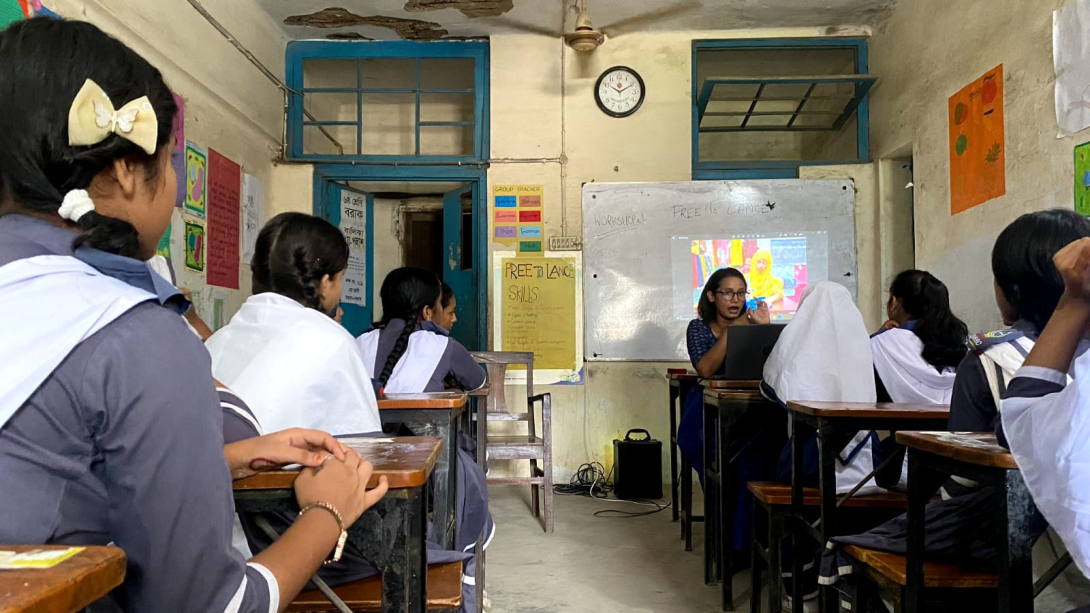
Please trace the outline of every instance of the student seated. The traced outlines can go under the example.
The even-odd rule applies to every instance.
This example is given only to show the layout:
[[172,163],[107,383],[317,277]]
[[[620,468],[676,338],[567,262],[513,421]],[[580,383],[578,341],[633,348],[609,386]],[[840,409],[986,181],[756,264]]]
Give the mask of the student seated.
[[[340,531],[335,516],[315,504],[331,504],[345,522],[353,522],[385,492],[385,485],[365,494],[372,467],[322,433],[296,430],[224,445],[221,415],[207,353],[179,316],[188,303],[147,265],[172,215],[177,178],[170,163],[175,102],[159,71],[125,45],[85,22],[36,18],[0,30],[0,89],[0,299],[0,365],[0,544],[118,545],[127,557],[126,581],[101,605],[131,611],[279,611],[286,606],[335,548]],[[262,458],[273,464],[296,461],[306,465],[293,487],[304,510],[277,545],[247,561],[231,547],[232,477],[247,476]],[[117,108],[132,122],[102,122],[97,119]]]
[[[807,290],[793,319],[785,328],[766,363],[761,389],[765,396],[787,410],[786,403],[790,401],[811,401],[876,402],[876,392],[873,378],[858,376],[872,368],[869,337],[861,314],[847,288],[832,282],[822,282]],[[858,433],[838,454],[836,466],[838,494],[848,492],[879,463],[877,433],[866,431]],[[809,487],[817,487],[819,467],[816,435],[805,444],[803,483]],[[778,478],[781,482],[790,482],[791,466],[791,442],[781,451]],[[863,495],[880,491],[872,479],[856,494]]]
[[[951,400],[950,428],[959,431],[966,425],[977,432],[985,422],[998,425],[993,389],[1019,369],[1021,360],[1010,355],[1009,351],[998,352],[1007,343],[1021,356],[1014,343],[1021,348],[1029,347],[1052,316],[1063,292],[1063,281],[1053,262],[1054,255],[1073,240],[1090,236],[1090,220],[1072,211],[1052,210],[1023,215],[1008,226],[998,237],[992,252],[992,270],[996,288],[995,301],[1004,321],[1014,327],[977,336],[974,353],[966,357],[958,370]],[[994,541],[995,518],[999,510],[994,488],[979,488],[971,482],[956,477],[943,485],[943,501],[928,504],[925,512],[926,530],[925,547],[928,557],[993,568],[997,554]],[[906,518],[902,515],[867,533],[834,538],[830,545],[850,544],[892,553],[905,554]],[[838,548],[824,551],[822,563],[822,581],[830,585],[846,578],[838,576],[838,568],[848,564]]]
[[[291,426],[319,428],[337,436],[357,435],[383,436],[372,378],[350,333],[334,321],[350,253],[342,232],[325,220],[300,213],[283,213],[270,220],[258,235],[252,265],[254,295],[249,298],[227,326],[215,333],[205,344],[212,357],[212,373],[248,404],[259,425],[266,429]],[[472,550],[480,534],[489,539],[494,529],[488,511],[484,472],[464,453],[458,456],[456,497],[457,550],[447,551],[429,541],[428,562],[439,563],[460,560],[467,564],[462,606],[469,612],[475,608]],[[343,562],[324,567],[319,574],[329,585],[338,585],[377,573],[358,551],[347,546]],[[269,539],[244,517],[242,522],[253,550],[269,548]],[[398,371],[398,380],[425,381],[433,372],[419,370],[414,362]],[[273,517],[269,522],[278,531],[292,520],[290,514]],[[438,304],[439,280],[428,272],[434,291],[433,306]],[[483,382],[484,374],[478,365],[473,365]]]
[[956,369],[966,354],[967,326],[951,311],[948,291],[945,285],[928,272],[909,269],[898,275],[891,284],[887,312],[889,319],[871,341],[879,402],[948,404],[951,398]]
[[[1085,351],[1087,334],[1090,329],[1090,238],[1082,237],[1061,250],[1054,260],[1065,287],[1056,309],[1024,363],[1011,382],[1001,405],[1001,427],[997,433],[1017,462],[1026,485],[1040,512],[1061,538],[1080,571],[1090,579],[1090,358]],[[1084,597],[1083,605],[1090,605],[1090,597]],[[1090,606],[1079,610],[1090,611]]]
[[361,335],[357,340],[364,366],[380,388],[389,393],[443,392],[447,379],[469,392],[478,389],[486,383],[486,373],[461,344],[449,337],[449,329],[435,322],[448,320],[441,305],[442,283],[432,272],[417,268],[399,268],[388,274],[380,290],[383,318],[377,327]]
[[434,323],[448,331],[452,331],[453,326],[457,321],[456,311],[457,301],[454,296],[452,288],[446,283],[442,281],[441,285],[442,289],[440,301],[440,310],[434,319]]

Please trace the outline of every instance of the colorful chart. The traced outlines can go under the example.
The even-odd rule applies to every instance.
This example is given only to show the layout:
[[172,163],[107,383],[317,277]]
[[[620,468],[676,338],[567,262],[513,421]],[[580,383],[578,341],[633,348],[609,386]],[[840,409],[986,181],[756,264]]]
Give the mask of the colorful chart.
[[206,262],[205,254],[206,230],[204,222],[193,219],[186,219],[184,223],[185,235],[184,241],[185,247],[185,268],[191,272],[204,273]]
[[949,98],[949,115],[951,214],[956,214],[1005,194],[1005,139],[1003,93],[1003,66],[1000,65]]
[[186,211],[202,218],[206,217],[207,203],[207,169],[208,163],[206,150],[198,145],[187,141],[186,150],[185,178],[186,182],[185,207]]
[[1090,143],[1085,143],[1075,147],[1074,152],[1074,197],[1075,209],[1079,214],[1090,216]]
[[493,187],[494,230],[493,241],[517,252],[536,255],[544,252],[543,185],[510,185]]

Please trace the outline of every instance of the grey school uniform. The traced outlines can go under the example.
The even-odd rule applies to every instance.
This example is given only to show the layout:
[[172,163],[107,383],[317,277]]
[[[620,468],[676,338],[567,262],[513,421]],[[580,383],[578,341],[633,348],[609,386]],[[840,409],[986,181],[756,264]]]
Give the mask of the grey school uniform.
[[104,274],[157,295],[155,301],[142,302],[77,346],[0,430],[0,543],[91,545],[117,544],[127,555],[127,580],[111,597],[126,611],[276,611],[279,595],[275,579],[263,566],[248,563],[230,544],[234,509],[229,471],[223,457],[223,420],[212,379],[209,355],[177,315],[182,296],[142,262],[89,249],[71,250],[74,233],[41,220],[19,215],[0,217],[0,266],[38,255],[73,255]]
[[[442,392],[447,387],[446,383],[449,379],[459,387],[471,391],[480,388],[486,381],[486,373],[465,348],[454,339],[450,339],[443,354],[433,372],[425,388],[419,392],[427,393]],[[406,325],[406,321],[402,319],[393,319],[380,331],[376,355],[374,376],[377,377]],[[449,331],[428,320],[417,325],[417,330],[434,333],[443,337],[449,337]],[[413,356],[403,355],[401,359],[412,359]]]

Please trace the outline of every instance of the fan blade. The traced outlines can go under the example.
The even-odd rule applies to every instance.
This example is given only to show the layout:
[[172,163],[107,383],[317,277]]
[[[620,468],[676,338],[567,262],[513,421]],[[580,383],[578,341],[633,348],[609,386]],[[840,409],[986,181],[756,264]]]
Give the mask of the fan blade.
[[562,36],[561,28],[552,29],[542,26],[532,24],[528,24],[500,17],[488,19],[489,24],[521,32],[557,38]]
[[640,30],[643,25],[652,23],[701,8],[703,4],[697,0],[688,0],[667,8],[636,15],[613,23],[598,30],[612,38],[628,33]]

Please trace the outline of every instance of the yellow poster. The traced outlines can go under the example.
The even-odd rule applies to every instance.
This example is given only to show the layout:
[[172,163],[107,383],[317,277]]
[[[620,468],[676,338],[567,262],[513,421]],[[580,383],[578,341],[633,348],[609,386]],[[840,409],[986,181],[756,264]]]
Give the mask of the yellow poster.
[[493,187],[494,241],[516,251],[520,255],[541,256],[544,250],[543,217],[543,185],[506,185]]
[[502,351],[529,351],[535,354],[534,369],[576,370],[576,298],[577,282],[576,261],[572,258],[519,257],[502,259]]

